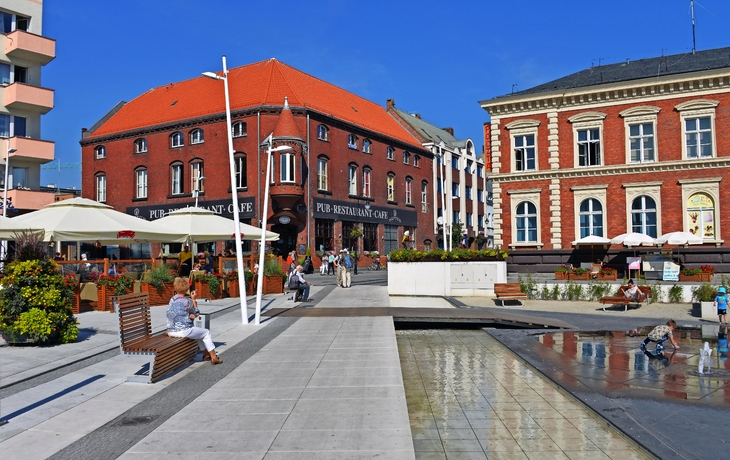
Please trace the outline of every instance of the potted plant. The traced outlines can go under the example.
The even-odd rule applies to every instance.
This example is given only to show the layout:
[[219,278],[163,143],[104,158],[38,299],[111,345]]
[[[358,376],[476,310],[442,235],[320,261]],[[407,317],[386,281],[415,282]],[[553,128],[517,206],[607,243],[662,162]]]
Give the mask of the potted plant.
[[607,267],[602,267],[599,272],[597,278],[599,280],[617,280],[617,270],[613,268]]
[[237,270],[234,270],[226,275],[226,279],[227,291],[229,297],[240,297],[239,286],[239,278]]
[[22,232],[16,237],[17,257],[14,261],[7,261],[4,270],[5,275],[0,281],[0,332],[5,340],[11,343],[27,342],[41,344],[74,342],[78,335],[77,321],[72,312],[73,294],[64,277],[58,270],[58,265],[47,256],[41,234]]
[[173,283],[177,275],[165,265],[161,264],[154,267],[145,274],[142,281],[141,290],[149,293],[149,300],[151,305],[167,305],[175,293]]
[[705,319],[712,319],[716,318],[716,311],[714,307],[714,299],[717,294],[716,287],[708,283],[703,283],[694,287],[691,290],[693,300],[699,302],[701,317]]
[[98,295],[98,304],[97,309],[100,311],[107,311],[114,312],[114,308],[110,299],[114,296],[120,296],[126,294],[131,293],[134,282],[132,279],[123,275],[100,275],[97,281]]
[[684,269],[680,270],[679,281],[690,282],[710,282],[714,273],[714,266],[704,265],[699,268],[695,269]]
[[283,293],[284,280],[286,279],[286,274],[279,263],[276,259],[270,258],[265,261],[264,266],[264,270],[262,292],[264,294],[270,294]]
[[568,274],[569,270],[566,266],[562,266],[557,268],[554,270],[556,280],[567,280],[568,278]]
[[76,275],[70,274],[64,276],[65,286],[70,289],[73,295],[72,308],[72,312],[77,315],[80,311],[80,283],[78,280]]
[[195,275],[195,288],[198,298],[204,298],[217,299],[222,297],[222,284],[221,276],[217,273],[204,273]]
[[590,276],[590,270],[586,268],[579,267],[575,267],[571,272],[569,276],[570,280],[588,280]]

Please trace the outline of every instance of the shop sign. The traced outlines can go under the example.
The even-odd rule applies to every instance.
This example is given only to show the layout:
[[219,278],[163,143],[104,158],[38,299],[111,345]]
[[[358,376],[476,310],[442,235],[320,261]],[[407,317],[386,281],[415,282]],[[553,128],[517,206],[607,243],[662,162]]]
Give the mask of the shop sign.
[[[147,206],[132,206],[126,208],[126,213],[147,220],[155,220],[166,216],[168,213],[182,208],[195,206],[195,201],[185,203],[163,204]],[[203,202],[199,200],[198,207],[209,210],[220,216],[233,219],[233,205],[231,200],[211,200]],[[238,197],[239,213],[240,219],[249,219],[255,217],[254,197]]]
[[313,216],[316,218],[323,218],[344,221],[349,221],[390,225],[416,227],[418,226],[417,212],[414,210],[389,208],[391,207],[371,206],[367,210],[364,203],[356,203],[315,198],[313,201]]

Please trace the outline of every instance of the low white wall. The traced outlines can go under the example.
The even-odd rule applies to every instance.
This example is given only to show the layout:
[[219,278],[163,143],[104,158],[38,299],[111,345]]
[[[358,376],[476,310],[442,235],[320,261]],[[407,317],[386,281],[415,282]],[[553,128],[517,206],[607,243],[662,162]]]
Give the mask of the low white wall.
[[[692,298],[692,290],[700,285],[698,284],[688,284],[682,283],[681,285],[683,289],[682,294],[681,303],[696,303]],[[561,289],[565,286],[566,281],[556,280],[557,281],[537,282],[536,287],[539,292],[544,286],[551,290],[554,285],[559,285]],[[659,284],[659,286],[661,293],[661,300],[664,304],[668,302],[669,293],[674,284]],[[617,291],[623,284],[622,280],[609,282],[602,281],[598,281],[602,283],[607,283],[612,286],[611,295]],[[584,290],[591,282],[573,282],[576,284],[580,284],[584,286]],[[656,281],[648,280],[647,285],[653,288]],[[527,281],[523,276],[523,282]],[[671,282],[664,282],[667,283],[673,283]]]
[[494,297],[494,283],[503,283],[507,281],[506,262],[487,262],[476,261],[472,262],[389,262],[387,267],[388,273],[388,292],[392,295],[454,296],[471,296]]

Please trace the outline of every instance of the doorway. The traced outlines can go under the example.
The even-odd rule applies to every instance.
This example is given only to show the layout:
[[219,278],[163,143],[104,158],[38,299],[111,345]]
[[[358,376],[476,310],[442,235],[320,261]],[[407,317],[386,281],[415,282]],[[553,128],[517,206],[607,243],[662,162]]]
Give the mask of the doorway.
[[272,253],[276,255],[285,256],[290,252],[296,250],[297,236],[297,225],[286,225],[278,224],[272,226],[271,231],[278,233],[280,236],[279,240],[271,242]]

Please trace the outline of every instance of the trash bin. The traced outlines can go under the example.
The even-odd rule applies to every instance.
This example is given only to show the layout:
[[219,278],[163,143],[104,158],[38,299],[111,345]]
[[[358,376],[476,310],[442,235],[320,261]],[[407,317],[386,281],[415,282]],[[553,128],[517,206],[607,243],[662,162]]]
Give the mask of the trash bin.
[[194,327],[204,328],[210,330],[210,314],[208,313],[200,313],[196,318],[194,321]]

